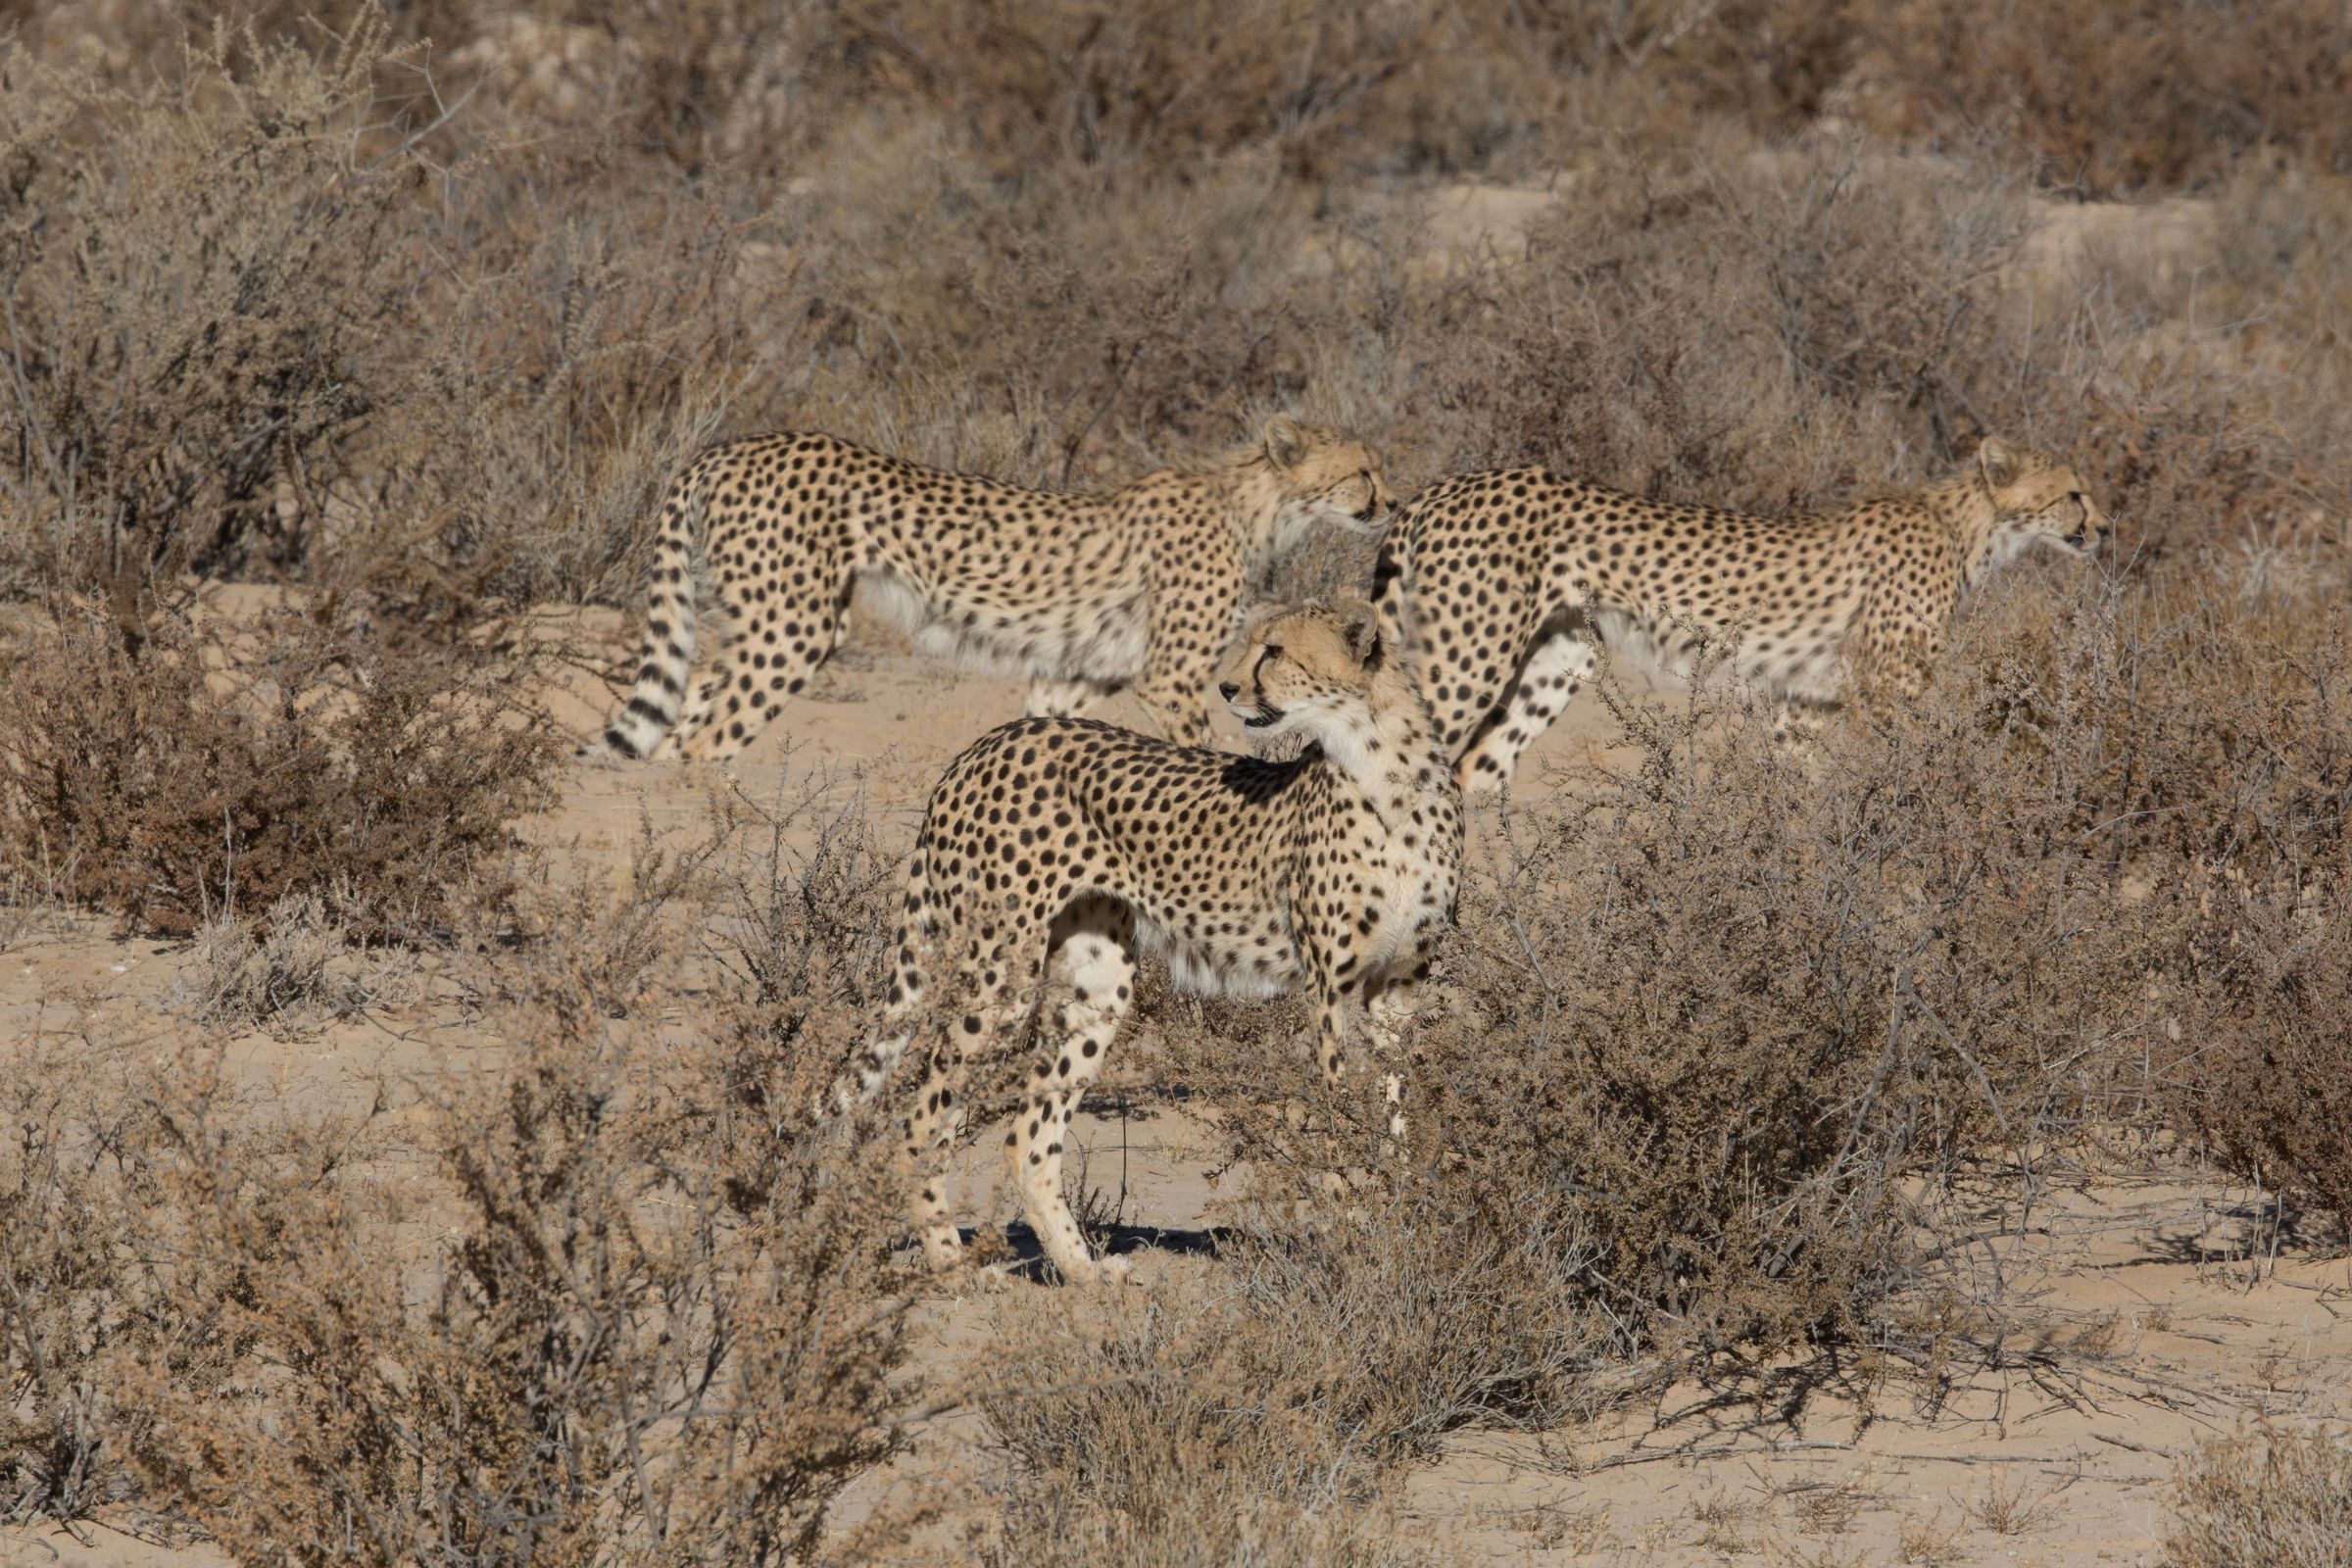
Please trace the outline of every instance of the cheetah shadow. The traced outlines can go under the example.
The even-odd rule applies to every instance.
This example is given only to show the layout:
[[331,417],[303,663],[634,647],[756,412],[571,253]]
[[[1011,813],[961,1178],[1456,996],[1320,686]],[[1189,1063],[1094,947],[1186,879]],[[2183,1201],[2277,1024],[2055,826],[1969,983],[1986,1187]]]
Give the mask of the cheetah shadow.
[[[1095,1229],[1090,1236],[1101,1257],[1132,1257],[1156,1253],[1172,1256],[1217,1258],[1242,1233],[1226,1226],[1177,1227],[1116,1223]],[[1001,1234],[1006,1251],[989,1265],[1007,1281],[1057,1287],[1061,1280],[1046,1258],[1034,1233],[1025,1222],[1008,1222]],[[960,1227],[958,1233],[968,1250],[985,1244],[986,1233],[971,1227]]]

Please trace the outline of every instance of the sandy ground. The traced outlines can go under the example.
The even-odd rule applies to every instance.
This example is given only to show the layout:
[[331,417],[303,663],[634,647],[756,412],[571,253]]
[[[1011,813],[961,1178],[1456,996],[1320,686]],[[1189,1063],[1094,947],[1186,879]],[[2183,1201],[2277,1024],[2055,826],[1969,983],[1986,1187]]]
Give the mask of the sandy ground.
[[[1898,1385],[1870,1412],[1825,1397],[1795,1427],[1710,1405],[1702,1390],[1682,1390],[1601,1427],[1529,1438],[1469,1435],[1405,1483],[1395,1526],[1446,1561],[1513,1563],[2152,1563],[2175,1457],[2257,1411],[2301,1418],[2352,1415],[2352,1265],[2288,1253],[2273,1262],[2256,1255],[2244,1195],[2216,1183],[2160,1185],[2121,1175],[2063,1193],[2006,1256],[2026,1347],[2038,1339],[2067,1348],[2065,1380],[1988,1372],[1934,1415],[1908,1407]],[[623,865],[642,820],[663,835],[694,833],[712,787],[738,787],[757,802],[808,788],[866,791],[894,846],[906,843],[940,765],[983,729],[1020,711],[1017,684],[963,676],[854,636],[809,696],[728,768],[576,767],[559,808],[529,829],[559,861],[583,873]],[[492,1048],[466,1030],[424,973],[359,1017],[281,1040],[256,1034],[235,1044],[231,1069],[256,1096],[297,1108],[354,1103],[389,1077],[466,1069]],[[186,947],[111,938],[101,922],[55,916],[0,954],[0,1029],[13,1038],[88,1013],[158,1026],[187,1007]],[[1149,1245],[1152,1235],[1200,1228],[1213,1200],[1203,1129],[1165,1110],[1081,1120],[1098,1186],[1123,1179],[1140,1284],[1217,1266],[1214,1259]],[[983,1469],[972,1416],[944,1418],[922,1432],[911,1454],[855,1490],[850,1517]],[[85,1545],[61,1532],[0,1531],[0,1564],[215,1562],[203,1549],[171,1552],[102,1531]],[[978,1292],[926,1300],[919,1363],[949,1373],[986,1351],[999,1298]],[[1540,780],[1545,760],[1592,755],[1607,720],[1587,699],[1540,745],[1527,777]],[[989,1150],[975,1150],[964,1176],[966,1222],[1000,1225],[1015,1216]],[[585,669],[553,698],[558,719],[585,734],[612,699]],[[620,649],[625,616],[591,612],[578,630]],[[1123,1311],[1118,1301],[1073,1297],[1074,1311]]]

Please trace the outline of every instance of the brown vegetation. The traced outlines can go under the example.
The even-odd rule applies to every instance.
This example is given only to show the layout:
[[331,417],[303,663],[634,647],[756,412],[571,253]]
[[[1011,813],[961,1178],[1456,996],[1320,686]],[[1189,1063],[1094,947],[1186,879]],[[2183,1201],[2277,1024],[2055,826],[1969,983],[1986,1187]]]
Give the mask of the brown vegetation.
[[2265,1424],[2249,1432],[2206,1442],[2175,1477],[2176,1507],[2167,1559],[2172,1568],[2252,1568],[2259,1563],[2287,1568],[2316,1568],[2343,1561],[2352,1548],[2352,1444],[2343,1433],[2321,1430],[2298,1432]]
[[291,609],[263,619],[256,648],[229,649],[214,670],[185,617],[157,615],[133,652],[115,623],[82,601],[60,599],[18,638],[0,694],[14,720],[0,741],[0,852],[17,864],[42,867],[58,896],[114,911],[137,928],[184,936],[215,916],[260,920],[284,895],[306,893],[323,899],[329,920],[365,937],[420,937],[501,907],[513,885],[513,819],[549,802],[560,740],[519,697],[510,662],[458,644],[329,626]]
[[[1839,718],[1791,752],[1715,682],[1659,704],[1603,683],[1629,760],[1580,765],[1495,823],[1413,1050],[1411,1137],[1389,1151],[1377,1094],[1325,1095],[1286,1011],[1141,1000],[1158,1088],[1211,1108],[1248,1186],[1200,1279],[1085,1316],[1050,1302],[1001,1313],[1008,1369],[976,1398],[1006,1461],[999,1560],[1389,1563],[1396,1475],[1467,1426],[1547,1431],[1691,1373],[1792,1404],[1825,1379],[1909,1376],[1931,1404],[1966,1365],[2008,1355],[1979,1222],[2039,1202],[2054,1150],[2160,1123],[2290,1203],[2315,1241],[2352,1222],[2344,1016],[2352,1012],[2352,644],[2339,609],[2352,487],[2352,126],[2341,6],[1349,5],[684,7],[252,4],[218,31],[210,8],[14,3],[0,63],[0,902],[52,898],[173,939],[204,933],[201,996],[163,1038],[37,1034],[0,1071],[0,1518],[77,1521],[122,1507],[249,1559],[851,1560],[891,1531],[827,1533],[841,1489],[896,1448],[916,1402],[886,1139],[808,1111],[875,1010],[900,847],[843,781],[812,773],[772,808],[724,798],[694,848],[645,843],[621,907],[532,861],[516,823],[555,799],[560,755],[526,606],[634,602],[659,485],[710,436],[797,423],[1032,483],[1076,486],[1219,446],[1283,405],[1378,441],[1403,485],[1475,465],[1541,462],[1632,491],[1771,512],[1921,479],[1997,430],[2069,455],[2123,528],[2105,570],[2023,567],[1964,617],[1955,663],[1917,706]],[[363,1002],[336,979],[342,944],[427,946],[454,968],[483,1060],[412,1076],[346,1116],[252,1105],[221,1087],[220,1033]],[[2341,1446],[2273,1434],[2191,1467],[2174,1552],[2186,1568],[2247,1559],[2253,1487],[2339,1497]],[[1436,177],[1547,188],[1540,215],[1484,244],[1431,218]],[[2074,248],[2052,192],[2167,198]],[[1362,550],[1319,540],[1267,588],[1291,596],[1360,578]],[[222,584],[267,584],[270,609],[221,611]]]
[[[832,1030],[777,1029],[774,1007],[751,1001],[678,1010],[674,960],[652,974],[631,954],[648,923],[705,914],[714,891],[696,863],[650,858],[617,909],[574,903],[540,913],[564,939],[539,943],[483,1023],[511,1046],[502,1064],[427,1077],[412,1086],[418,1130],[389,1135],[383,1100],[362,1115],[281,1116],[238,1104],[223,1087],[218,1047],[190,1039],[166,1052],[50,1039],[11,1061],[11,1145],[0,1156],[0,1331],[13,1413],[5,1433],[9,1516],[76,1519],[134,1492],[242,1561],[807,1561],[824,1537],[827,1509],[843,1486],[891,1452],[917,1388],[899,1377],[906,1312],[881,1246],[900,1201],[873,1125],[807,1116],[832,1078],[858,1010],[817,996]],[[796,919],[811,891],[788,877],[760,941],[791,930],[801,950],[865,958]],[[644,1021],[612,1021],[625,1002]]]

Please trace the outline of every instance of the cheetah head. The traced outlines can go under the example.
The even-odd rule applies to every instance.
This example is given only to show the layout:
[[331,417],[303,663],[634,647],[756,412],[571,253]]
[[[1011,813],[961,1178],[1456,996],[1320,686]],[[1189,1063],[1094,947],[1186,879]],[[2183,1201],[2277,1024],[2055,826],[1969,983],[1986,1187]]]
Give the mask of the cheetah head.
[[2084,482],[2073,468],[2034,449],[2014,446],[1988,435],[1979,447],[1975,462],[1994,507],[1996,530],[2006,555],[2013,555],[2035,543],[2048,542],[2074,555],[2087,555],[2096,550],[2113,525],[2091,499]]
[[1298,731],[1314,740],[1360,732],[1372,721],[1371,683],[1387,657],[1371,607],[1355,601],[1328,608],[1319,606],[1279,612],[1258,622],[1218,686],[1219,693],[1248,728],[1270,735]]
[[1380,453],[1328,427],[1303,423],[1278,414],[1263,427],[1262,444],[1278,487],[1276,534],[1280,538],[1291,539],[1314,523],[1327,521],[1367,533],[1387,527],[1394,497],[1382,473]]

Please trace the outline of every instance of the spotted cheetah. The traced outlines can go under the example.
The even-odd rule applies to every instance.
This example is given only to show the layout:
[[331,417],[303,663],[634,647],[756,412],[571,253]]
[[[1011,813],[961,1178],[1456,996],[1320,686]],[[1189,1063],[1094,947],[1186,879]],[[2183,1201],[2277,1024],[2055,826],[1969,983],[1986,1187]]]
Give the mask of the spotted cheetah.
[[1593,641],[1672,674],[1687,674],[1695,651],[1692,631],[1740,630],[1736,668],[1787,704],[1823,704],[1891,690],[1914,697],[1944,649],[1946,626],[1961,597],[1997,566],[2043,543],[2087,556],[2111,526],[2075,471],[2044,454],[1987,438],[1963,470],[1936,484],[1834,511],[1773,518],[1637,498],[1531,467],[1454,476],[1424,491],[1402,509],[1381,551],[1372,596],[1390,635],[1409,635],[1425,700],[1469,799],[1504,788],[1522,753],[1561,712],[1593,668]]
[[[581,755],[640,758],[676,748],[693,759],[726,759],[755,737],[833,651],[854,582],[862,577],[927,652],[1027,674],[1030,714],[1064,714],[1130,684],[1154,723],[1174,739],[1205,740],[1204,684],[1237,630],[1248,579],[1324,519],[1373,532],[1386,524],[1392,501],[1377,451],[1332,430],[1275,416],[1256,441],[1201,468],[1161,470],[1108,493],[1060,495],[930,468],[818,433],[780,433],[720,444],[700,456],[675,479],[664,501],[635,688],[601,739]],[[705,563],[705,594],[732,634],[721,661],[687,694],[697,636],[696,556]]]
[[[1412,683],[1366,604],[1279,614],[1256,628],[1217,689],[1253,733],[1309,742],[1293,760],[1273,761],[1187,747],[1078,717],[1026,717],[990,731],[951,765],[933,792],[907,874],[885,1036],[858,1064],[862,1093],[874,1095],[928,1016],[944,1023],[925,1080],[901,1124],[918,1194],[912,1211],[931,1264],[952,1267],[961,1250],[949,1211],[947,1162],[962,1121],[966,1060],[1016,1052],[1041,1011],[1046,1022],[1007,1147],[1030,1222],[1049,1259],[1072,1283],[1102,1277],[1060,1192],[1066,1128],[1128,1009],[1138,951],[1163,956],[1178,987],[1200,994],[1261,999],[1307,989],[1316,998],[1320,1068],[1334,1084],[1343,1076],[1349,1004],[1361,1002],[1375,1047],[1390,1054],[1455,906],[1464,834],[1457,791]],[[1392,1132],[1401,1132],[1398,1082],[1391,1076]]]

